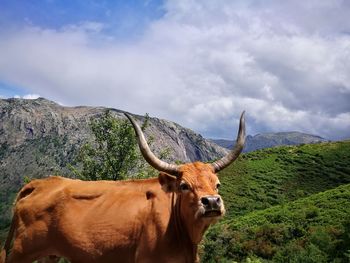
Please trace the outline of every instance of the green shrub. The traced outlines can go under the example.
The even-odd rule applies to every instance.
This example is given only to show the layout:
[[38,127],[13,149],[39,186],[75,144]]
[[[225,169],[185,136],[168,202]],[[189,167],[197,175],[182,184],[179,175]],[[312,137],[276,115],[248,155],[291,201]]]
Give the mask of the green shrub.
[[215,260],[211,262],[221,262],[220,259],[243,262],[249,257],[255,257],[264,262],[328,262],[332,260],[336,262],[347,262],[348,252],[350,245],[350,184],[349,184],[299,200],[282,205],[269,208],[265,210],[252,212],[236,218],[226,220],[211,228],[206,236],[203,247],[203,259]]

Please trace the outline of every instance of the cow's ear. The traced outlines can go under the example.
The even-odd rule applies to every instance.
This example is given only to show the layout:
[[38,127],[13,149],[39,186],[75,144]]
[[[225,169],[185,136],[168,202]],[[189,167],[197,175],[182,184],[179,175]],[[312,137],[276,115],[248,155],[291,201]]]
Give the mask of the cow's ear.
[[162,188],[165,192],[175,192],[176,190],[176,180],[177,178],[168,174],[161,172],[158,177],[160,183]]

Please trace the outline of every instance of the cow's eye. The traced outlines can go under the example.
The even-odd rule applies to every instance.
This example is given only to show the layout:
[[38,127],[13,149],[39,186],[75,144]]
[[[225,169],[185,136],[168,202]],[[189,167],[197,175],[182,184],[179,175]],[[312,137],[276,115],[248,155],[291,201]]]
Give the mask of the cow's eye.
[[190,190],[190,186],[186,183],[184,183],[184,182],[180,184],[180,190],[182,191],[186,191]]
[[216,186],[217,191],[220,187],[221,185],[219,182]]

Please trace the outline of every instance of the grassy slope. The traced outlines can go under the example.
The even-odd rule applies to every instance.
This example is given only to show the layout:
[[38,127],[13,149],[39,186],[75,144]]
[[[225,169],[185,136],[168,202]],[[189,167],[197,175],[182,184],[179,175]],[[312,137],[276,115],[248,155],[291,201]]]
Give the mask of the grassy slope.
[[226,218],[230,218],[245,214],[249,212],[267,208],[271,206],[281,204],[304,197],[336,187],[340,185],[350,183],[350,141],[315,144],[311,144],[300,146],[285,146],[261,150],[242,155],[233,165],[220,172],[220,179],[222,184],[220,192],[224,199],[227,210]]
[[250,256],[258,257],[267,261],[279,262],[327,262],[338,259],[334,262],[348,262],[350,258],[350,245],[350,183],[331,190],[320,193],[283,205],[275,206],[264,210],[252,212],[246,215],[224,221],[213,227],[207,235],[204,249],[203,262],[231,262],[235,260],[240,261]]
[[[350,141],[298,146],[272,148],[245,154],[231,166],[219,174],[222,185],[221,193],[225,201],[227,212],[225,219],[218,226],[211,229],[207,236],[204,248],[203,262],[228,262],[245,260],[248,256],[276,262],[325,262],[338,257],[338,262],[347,262],[344,254],[350,247],[350,237],[346,235],[350,232],[350,172]],[[320,245],[322,242],[328,245]]]

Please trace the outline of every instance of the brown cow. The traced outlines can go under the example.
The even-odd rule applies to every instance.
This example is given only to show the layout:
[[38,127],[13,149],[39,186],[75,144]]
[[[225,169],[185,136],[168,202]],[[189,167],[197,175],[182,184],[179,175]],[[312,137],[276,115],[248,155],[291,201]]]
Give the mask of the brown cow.
[[[83,181],[57,177],[35,180],[24,186],[17,196],[11,228],[4,249],[8,255],[5,263],[27,263],[52,255],[64,257],[74,263],[113,262],[136,262],[140,263],[161,262],[198,262],[197,247],[209,225],[216,222],[225,212],[223,201],[218,193],[219,181],[216,173],[227,166],[236,159],[242,150],[245,138],[244,114],[242,112],[236,146],[228,155],[211,164],[197,162],[180,165],[169,164],[158,159],[150,150],[139,126],[128,114],[127,116],[134,126],[141,151],[145,159],[155,168],[161,171],[159,177],[145,180],[113,181]],[[13,240],[13,246],[9,254],[11,241]]]

